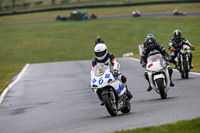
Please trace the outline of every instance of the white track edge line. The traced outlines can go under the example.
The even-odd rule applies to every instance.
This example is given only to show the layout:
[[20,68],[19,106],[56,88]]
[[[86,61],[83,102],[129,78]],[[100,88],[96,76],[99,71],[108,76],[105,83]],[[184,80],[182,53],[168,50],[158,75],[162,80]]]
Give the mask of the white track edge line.
[[130,57],[126,57],[126,58],[134,60],[140,62],[140,60],[136,58]]
[[13,85],[17,83],[20,79],[30,64],[26,64],[19,74],[18,75],[16,79],[5,88],[0,97],[0,104],[1,104],[3,100],[9,89],[13,87]]
[[[136,61],[140,61],[140,60],[136,58],[128,57],[128,59],[131,59]],[[200,73],[194,72],[189,72],[190,74],[199,75],[200,77]],[[178,70],[174,69],[173,68],[174,71],[179,72]]]

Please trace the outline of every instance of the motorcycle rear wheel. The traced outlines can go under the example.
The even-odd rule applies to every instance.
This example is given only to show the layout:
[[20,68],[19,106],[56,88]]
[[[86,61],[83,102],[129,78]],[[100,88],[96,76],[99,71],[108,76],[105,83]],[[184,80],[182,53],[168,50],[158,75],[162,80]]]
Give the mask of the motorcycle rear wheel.
[[159,78],[156,80],[156,83],[160,93],[161,99],[165,99],[167,96],[166,92],[165,94],[164,86],[163,79]]
[[[106,95],[105,93],[102,97],[102,98],[107,110],[111,116],[116,116],[117,114],[117,105],[116,100],[117,99],[113,100],[110,95],[112,94],[108,93]],[[114,97],[115,99],[115,94]]]
[[131,105],[129,100],[128,102],[126,99],[125,107],[120,111],[125,114],[125,113],[129,113],[131,109]]

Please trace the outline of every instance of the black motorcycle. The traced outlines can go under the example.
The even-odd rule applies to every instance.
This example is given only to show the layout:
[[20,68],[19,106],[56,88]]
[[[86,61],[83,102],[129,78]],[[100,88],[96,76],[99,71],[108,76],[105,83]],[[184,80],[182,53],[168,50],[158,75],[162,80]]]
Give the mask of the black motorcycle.
[[190,50],[191,50],[189,46],[187,45],[183,45],[183,46],[179,51],[177,54],[177,60],[178,58],[177,64],[177,68],[180,73],[182,78],[184,78],[188,79],[189,77],[189,72],[191,68],[190,59],[191,61],[191,54]]

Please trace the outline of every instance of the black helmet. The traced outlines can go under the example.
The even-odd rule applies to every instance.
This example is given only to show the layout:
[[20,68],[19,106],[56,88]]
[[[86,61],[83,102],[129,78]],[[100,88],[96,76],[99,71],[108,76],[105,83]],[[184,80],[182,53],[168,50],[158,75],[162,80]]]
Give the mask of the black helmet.
[[101,37],[99,36],[97,36],[97,41],[100,42],[101,41]]
[[181,31],[179,30],[175,30],[173,33],[175,41],[176,40],[180,40],[181,36]]
[[152,36],[147,38],[145,44],[146,42],[146,44],[149,49],[153,49],[156,45],[156,39]]

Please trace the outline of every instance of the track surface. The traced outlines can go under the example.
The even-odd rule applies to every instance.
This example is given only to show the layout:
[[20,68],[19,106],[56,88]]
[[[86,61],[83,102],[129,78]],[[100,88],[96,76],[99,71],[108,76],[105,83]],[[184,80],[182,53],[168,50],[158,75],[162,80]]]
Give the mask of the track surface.
[[[159,13],[155,14],[141,14],[140,18],[141,17],[177,17],[179,16],[175,16],[171,13]],[[120,18],[129,18],[134,16],[130,15],[121,15],[119,16],[108,16],[98,17],[98,19],[105,19]],[[182,17],[191,16],[200,16],[200,13],[196,12],[198,13],[187,13],[187,15],[186,16],[182,16]],[[137,18],[136,16],[135,18]]]
[[185,120],[200,117],[200,88],[200,76],[198,75],[190,74],[190,79],[181,79],[179,72],[174,72],[173,76],[173,80],[176,86],[174,88],[170,88],[167,99],[161,100],[159,95],[153,91],[149,92],[146,91],[148,85],[143,76],[144,70],[140,65],[138,61],[126,58],[117,59],[121,65],[121,71],[128,79],[128,86],[134,97],[131,102],[132,108],[131,112],[125,115],[119,112],[117,117],[111,117],[104,106],[100,106],[100,103],[97,97],[88,86],[90,77],[91,61],[78,61],[53,63],[33,64],[30,65],[22,77],[8,92],[0,107],[0,133],[29,133],[57,133],[73,133],[77,132],[86,133],[90,132],[95,133],[110,132],[118,130],[149,126],[175,122],[179,120]]

